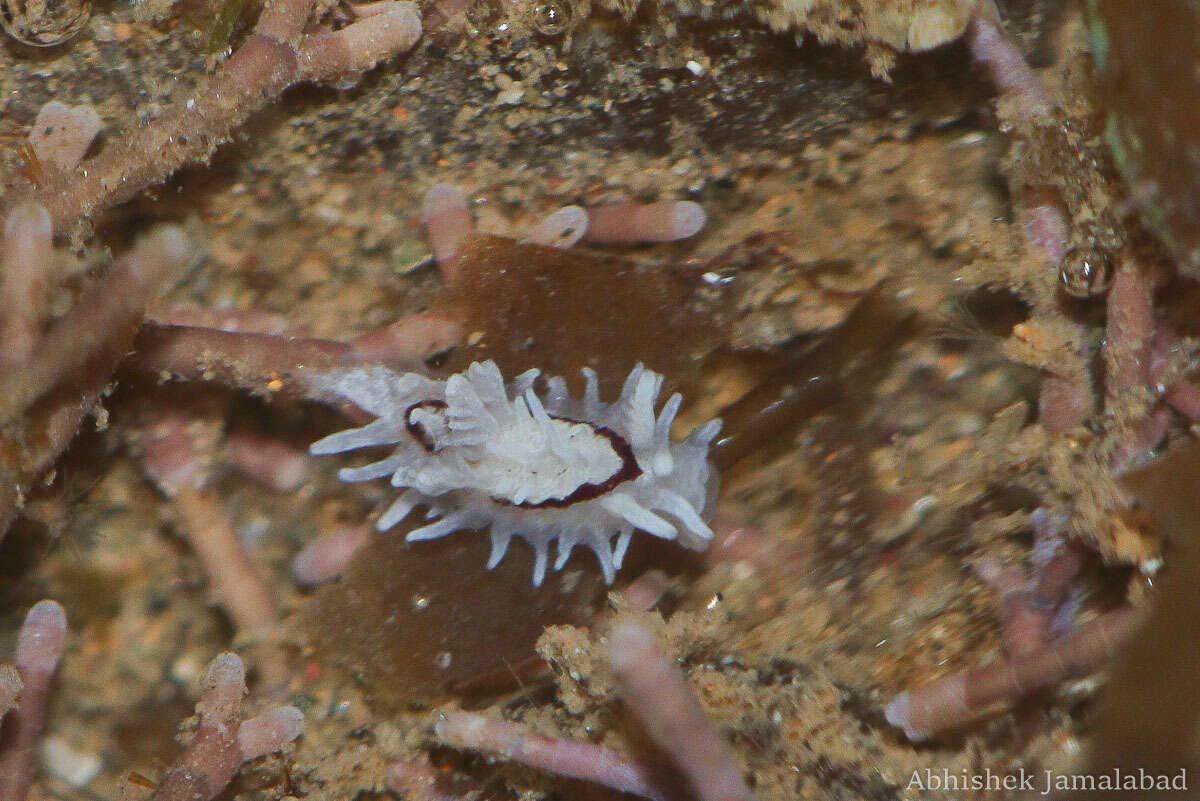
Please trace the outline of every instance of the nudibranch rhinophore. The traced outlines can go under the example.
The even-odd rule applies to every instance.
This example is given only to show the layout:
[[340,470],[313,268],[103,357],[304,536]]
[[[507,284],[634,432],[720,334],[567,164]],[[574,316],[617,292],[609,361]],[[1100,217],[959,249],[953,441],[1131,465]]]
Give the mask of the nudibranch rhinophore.
[[407,534],[408,542],[438,538],[460,529],[491,529],[490,570],[502,559],[513,536],[526,540],[535,550],[534,586],[542,584],[548,563],[550,542],[559,541],[555,570],[563,568],[576,544],[594,551],[608,583],[613,583],[635,529],[700,550],[712,540],[712,532],[702,516],[716,492],[715,475],[708,459],[709,446],[722,427],[719,418],[697,427],[683,442],[671,443],[670,430],[683,398],[674,393],[656,416],[655,407],[664,377],[638,364],[631,372],[616,403],[602,403],[596,373],[585,368],[586,389],[581,399],[572,398],[562,377],[548,378],[543,396],[533,390],[540,371],[528,370],[506,385],[496,363],[485,360],[442,382],[416,373],[398,374],[380,366],[358,368],[329,376],[326,389],[379,418],[365,426],[333,434],[311,445],[312,454],[324,455],[377,446],[396,446],[391,456],[363,467],[342,469],[338,476],[349,483],[391,476],[392,486],[405,489],[376,522],[379,531],[390,529],[419,505],[428,508],[427,519],[441,518]]

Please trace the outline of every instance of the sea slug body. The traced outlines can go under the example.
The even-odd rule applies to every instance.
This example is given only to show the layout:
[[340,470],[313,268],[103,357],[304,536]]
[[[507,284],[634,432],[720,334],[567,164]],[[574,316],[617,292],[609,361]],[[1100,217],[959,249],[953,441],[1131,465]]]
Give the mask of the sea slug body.
[[491,528],[490,570],[501,561],[513,536],[523,538],[536,552],[533,584],[540,587],[548,567],[550,542],[558,540],[555,570],[563,568],[576,544],[593,550],[609,584],[619,569],[635,529],[697,549],[705,548],[713,533],[701,516],[715,491],[715,476],[707,459],[709,445],[721,429],[721,420],[708,421],[679,444],[670,441],[670,429],[683,398],[674,393],[657,416],[654,409],[664,378],[640,364],[631,372],[616,403],[602,403],[596,373],[585,368],[586,389],[582,398],[572,398],[562,377],[549,378],[541,396],[533,389],[540,371],[527,371],[506,385],[496,363],[486,360],[442,381],[412,373],[398,374],[378,366],[355,369],[330,376],[327,389],[379,418],[368,425],[333,434],[311,445],[312,454],[324,455],[377,446],[396,446],[391,456],[363,467],[341,469],[340,479],[353,482],[391,476],[392,486],[405,489],[377,521],[379,531],[390,529],[418,506],[426,506],[431,523],[408,533],[408,542],[438,538],[458,530]]

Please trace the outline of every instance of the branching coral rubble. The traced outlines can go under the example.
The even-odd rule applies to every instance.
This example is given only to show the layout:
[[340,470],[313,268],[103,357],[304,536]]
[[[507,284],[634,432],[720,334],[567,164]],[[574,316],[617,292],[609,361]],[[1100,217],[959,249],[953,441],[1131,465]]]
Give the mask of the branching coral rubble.
[[[246,656],[256,694],[282,707],[242,720],[247,664],[226,650],[204,670],[193,738],[150,796],[163,801],[216,798],[250,761],[285,748],[308,727],[310,761],[296,778],[283,763],[280,794],[381,791],[444,801],[500,781],[517,785],[506,762],[656,800],[749,801],[842,789],[854,797],[899,798],[898,771],[931,756],[907,744],[973,725],[1026,695],[1101,666],[1128,644],[1155,611],[1151,579],[1172,555],[1121,492],[1117,478],[1191,435],[1176,424],[1200,421],[1200,391],[1188,379],[1196,344],[1160,313],[1154,290],[1178,279],[1159,248],[1127,213],[1084,114],[1030,67],[992,1],[674,4],[712,19],[744,11],[775,28],[864,47],[875,74],[889,76],[900,52],[919,52],[956,40],[993,82],[1014,152],[1005,163],[1017,233],[989,210],[989,243],[963,248],[953,220],[935,237],[921,220],[929,179],[914,168],[916,191],[881,191],[888,219],[877,223],[838,193],[869,167],[877,177],[903,172],[902,144],[872,132],[873,162],[815,144],[801,160],[806,182],[833,197],[820,206],[835,233],[825,251],[776,229],[807,196],[789,186],[716,255],[699,246],[683,264],[647,264],[609,252],[654,242],[666,252],[705,230],[709,217],[699,203],[572,190],[571,203],[509,238],[476,232],[470,207],[497,190],[486,182],[477,199],[431,177],[420,213],[432,255],[413,259],[413,315],[380,308],[352,334],[296,335],[290,315],[240,304],[199,309],[155,303],[204,256],[192,234],[204,221],[156,226],[87,271],[71,253],[108,234],[103,215],[212,155],[247,121],[299,82],[338,83],[413,49],[423,32],[422,10],[407,1],[318,10],[311,0],[268,2],[238,47],[177,104],[97,143],[101,116],[92,105],[43,104],[0,201],[0,344],[0,538],[32,522],[68,528],[56,469],[90,416],[105,429],[110,406],[120,415],[118,440],[147,486],[122,491],[150,499],[157,521],[195,564],[164,596],[208,588],[224,624],[202,638],[228,641],[198,657],[196,644],[167,671],[179,685],[229,641]],[[913,339],[914,319],[948,295],[847,244],[864,229],[954,264],[954,281],[1004,288],[1023,312],[994,351],[1037,371],[1036,386],[954,441],[979,445],[874,483],[839,479],[906,462],[902,451],[938,425],[904,421],[908,400],[886,407],[929,375],[952,375],[962,356]],[[42,600],[21,625],[13,667],[0,666],[0,801],[22,801],[33,783],[51,679],[60,664],[100,652],[68,633],[63,605]],[[857,671],[866,639],[836,609],[844,596],[849,610],[894,604],[897,610],[862,621],[875,649],[918,650],[935,626],[921,622],[921,606],[993,623],[1003,654],[982,665],[966,642],[947,659]],[[486,668],[460,668],[473,635],[514,612],[498,572],[528,557],[554,627]],[[447,593],[491,598],[429,634],[417,620],[441,600],[419,590],[420,559],[467,565],[461,529],[488,529],[490,576],[450,576]],[[996,601],[975,618],[961,612],[971,597],[872,597],[882,583],[906,594],[927,548],[966,561]],[[377,666],[356,665],[352,630],[313,633],[364,607],[367,625],[390,630],[395,673],[423,679],[384,691]],[[263,529],[229,475],[311,508],[288,518],[285,546],[257,547]],[[381,461],[340,471],[347,482],[389,477],[400,498],[338,487],[304,450],[316,454],[394,447]],[[755,522],[716,516],[716,466],[735,477],[722,503],[744,511],[768,495],[790,509],[805,497],[813,510]],[[476,35],[482,11],[438,2],[425,19],[443,35],[421,58],[444,56],[453,37]],[[428,522],[406,530],[411,562],[369,565],[398,546],[381,532],[401,526],[419,506]],[[1113,564],[1134,568],[1128,592],[1103,604],[1080,589],[1113,583]],[[805,328],[793,319],[798,297],[819,298],[837,311]],[[615,615],[596,608],[623,563],[648,571],[609,597]],[[539,92],[504,75],[500,105],[533,102]],[[601,0],[630,20],[664,12],[621,0]],[[638,530],[709,554],[660,553]],[[591,549],[600,565],[567,563],[576,544]],[[666,138],[683,149],[693,132],[675,120]],[[672,440],[677,416],[691,414],[692,436]],[[840,727],[805,718],[812,710],[852,721]],[[533,547],[499,565],[515,536]],[[937,544],[953,528],[967,529],[954,550]],[[823,645],[835,640],[846,647],[841,668]],[[361,740],[351,770],[335,761]],[[357,681],[366,702],[339,700]],[[796,628],[821,644],[798,650]],[[760,469],[782,447],[793,457]],[[592,9],[572,4],[574,26]],[[531,361],[548,356],[543,380]]]

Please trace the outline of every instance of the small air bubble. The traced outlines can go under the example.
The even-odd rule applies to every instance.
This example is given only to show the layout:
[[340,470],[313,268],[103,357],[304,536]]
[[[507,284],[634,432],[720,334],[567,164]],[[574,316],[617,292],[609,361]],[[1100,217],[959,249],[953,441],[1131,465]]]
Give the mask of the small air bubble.
[[568,29],[570,22],[570,10],[567,5],[556,3],[541,3],[534,8],[534,25],[538,32],[546,36],[560,36]]
[[439,669],[446,670],[451,666],[453,657],[451,653],[443,651],[437,654],[435,658],[435,663]]

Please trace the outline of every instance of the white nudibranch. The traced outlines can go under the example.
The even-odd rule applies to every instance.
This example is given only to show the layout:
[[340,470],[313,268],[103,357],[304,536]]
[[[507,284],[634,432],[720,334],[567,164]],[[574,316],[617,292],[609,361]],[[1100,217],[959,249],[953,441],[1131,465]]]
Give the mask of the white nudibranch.
[[378,519],[378,530],[390,529],[418,506],[427,507],[430,523],[407,534],[408,542],[438,538],[458,530],[491,528],[490,570],[501,561],[513,536],[526,540],[536,553],[533,583],[539,587],[546,573],[551,541],[558,540],[555,570],[563,568],[576,544],[593,550],[609,584],[621,565],[635,529],[700,550],[713,538],[702,516],[716,487],[707,449],[722,427],[719,418],[700,426],[681,443],[671,443],[670,430],[683,398],[674,393],[657,416],[654,409],[664,378],[639,364],[632,370],[616,403],[601,402],[596,373],[585,368],[586,388],[582,399],[572,398],[562,377],[549,378],[542,396],[533,390],[540,371],[526,371],[507,386],[496,364],[489,359],[443,381],[413,373],[397,374],[377,365],[331,375],[324,388],[379,418],[368,425],[333,434],[311,445],[312,454],[324,455],[377,446],[396,446],[391,456],[363,467],[341,469],[340,479],[354,483],[390,476],[392,486],[406,489]]

